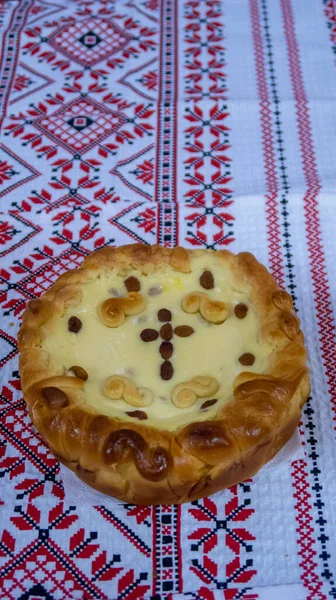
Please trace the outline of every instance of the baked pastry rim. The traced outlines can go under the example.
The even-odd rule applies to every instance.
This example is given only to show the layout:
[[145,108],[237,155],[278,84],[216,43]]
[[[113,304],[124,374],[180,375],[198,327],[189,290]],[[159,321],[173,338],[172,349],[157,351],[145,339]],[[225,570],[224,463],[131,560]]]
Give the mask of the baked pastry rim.
[[[64,310],[77,297],[78,285],[96,277],[99,273],[113,269],[123,272],[133,269],[139,270],[145,275],[167,265],[182,273],[190,272],[190,254],[215,252],[210,250],[191,250],[136,244],[116,248],[106,248],[90,254],[79,269],[67,272],[39,299],[30,302],[24,314],[19,334],[20,370],[23,392],[33,422],[56,456],[92,486],[128,502],[153,504],[182,502],[191,500],[234,484],[253,475],[264,463],[271,459],[291,436],[300,419],[302,406],[308,396],[309,384],[303,335],[297,318],[293,310],[291,297],[277,285],[270,273],[249,253],[233,254],[226,250],[216,251],[216,259],[222,261],[234,271],[246,284],[263,323],[260,335],[274,346],[270,371],[262,376],[246,372],[235,378],[234,399],[222,408],[213,420],[194,422],[173,431],[162,430],[132,421],[126,423],[112,417],[98,415],[87,405],[79,406],[75,399],[84,382],[76,377],[56,377],[49,371],[48,358],[40,347],[40,330],[56,312]],[[43,388],[54,386],[65,392],[69,402],[65,407],[50,406],[43,395]]]

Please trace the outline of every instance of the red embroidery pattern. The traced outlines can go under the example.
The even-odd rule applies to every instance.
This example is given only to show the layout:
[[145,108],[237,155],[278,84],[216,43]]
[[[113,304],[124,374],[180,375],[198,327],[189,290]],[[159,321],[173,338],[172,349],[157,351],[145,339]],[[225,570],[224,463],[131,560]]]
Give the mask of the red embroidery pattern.
[[[227,209],[232,205],[230,142],[229,135],[227,95],[225,68],[225,57],[222,3],[218,0],[206,0],[202,2],[191,0],[186,2],[184,7],[185,37],[185,92],[187,103],[184,113],[185,129],[185,150],[187,157],[185,161],[185,182],[188,188],[184,195],[186,202],[196,208],[188,217],[188,227],[186,239],[192,246],[218,247],[230,244],[233,240],[232,224],[233,216]],[[211,225],[212,236],[205,232],[205,224]],[[202,52],[202,46],[207,47],[207,53]]]

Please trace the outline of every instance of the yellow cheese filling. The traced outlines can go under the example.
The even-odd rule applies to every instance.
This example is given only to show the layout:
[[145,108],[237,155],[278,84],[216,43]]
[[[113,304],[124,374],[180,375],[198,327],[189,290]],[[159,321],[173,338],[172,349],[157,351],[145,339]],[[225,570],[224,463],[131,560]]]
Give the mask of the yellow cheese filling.
[[[150,389],[153,394],[152,404],[137,409],[146,412],[147,418],[141,424],[171,430],[191,422],[213,418],[221,407],[232,397],[233,381],[238,374],[246,370],[258,373],[266,372],[272,347],[258,341],[259,322],[256,313],[243,293],[236,289],[229,270],[203,255],[192,259],[192,272],[188,274],[179,273],[168,267],[146,276],[134,271],[123,277],[111,272],[81,286],[82,298],[78,305],[67,310],[64,315],[55,317],[51,334],[46,335],[41,346],[49,353],[56,374],[67,373],[71,366],[78,365],[85,369],[88,375],[83,394],[84,402],[99,413],[118,418],[122,421],[133,420],[125,413],[137,410],[123,399],[113,400],[106,396],[103,389],[107,378],[114,375],[122,375],[131,379],[137,387]],[[129,276],[137,277],[141,285],[140,292],[146,300],[146,306],[139,315],[127,316],[123,324],[115,328],[107,327],[100,318],[99,308],[106,299],[118,296],[128,296],[124,281]],[[168,309],[172,314],[171,324],[174,331],[177,326],[188,325],[195,331],[188,337],[180,337],[174,334],[171,340],[173,351],[170,361],[173,367],[173,377],[164,381],[160,374],[160,367],[163,361],[159,351],[162,340],[159,335],[155,341],[144,342],[139,335],[148,328],[159,331],[163,324],[158,318],[159,309]],[[181,301],[189,292],[203,292],[213,300],[220,300],[228,305],[229,315],[222,324],[211,324],[198,313],[188,314],[181,309]],[[218,385],[218,391],[207,398],[200,398],[192,405],[186,408],[180,408],[173,403],[171,398],[174,386],[200,376],[214,377]],[[214,289],[207,290],[201,287],[199,279],[206,268],[211,272],[214,278]],[[78,333],[68,332],[68,319],[74,315],[82,321],[82,327]],[[238,319],[233,308],[239,303],[245,303],[249,309],[245,318]],[[254,365],[246,367],[240,363],[239,357],[250,352],[255,358]],[[216,403],[205,410],[201,408],[205,400],[217,398]]]

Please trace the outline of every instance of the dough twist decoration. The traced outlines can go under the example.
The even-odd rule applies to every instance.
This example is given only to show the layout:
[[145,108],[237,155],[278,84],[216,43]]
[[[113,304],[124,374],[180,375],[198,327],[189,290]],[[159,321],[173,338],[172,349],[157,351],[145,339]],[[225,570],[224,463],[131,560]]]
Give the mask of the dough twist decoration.
[[208,295],[202,292],[191,292],[182,298],[181,306],[185,313],[195,313],[199,312],[204,319],[213,324],[220,324],[224,322],[228,316],[229,313],[227,305],[221,301],[216,301],[209,298]]
[[107,378],[105,381],[103,389],[105,395],[112,400],[118,400],[122,399],[129,404],[135,407],[143,407],[148,406],[153,403],[154,394],[150,389],[143,387],[137,388],[133,381],[129,378],[121,375],[114,375]]
[[141,435],[135,431],[127,429],[122,429],[112,433],[107,440],[104,450],[104,461],[107,465],[127,462],[131,455],[139,472],[147,479],[151,481],[160,481],[166,478],[168,473],[170,459],[167,450],[159,445],[151,449]]
[[107,327],[116,328],[124,323],[126,316],[131,316],[139,314],[145,309],[146,301],[142,294],[138,292],[129,292],[127,297],[117,298],[110,298],[104,301],[100,307],[99,311],[101,320]]
[[207,376],[195,376],[192,380],[178,384],[172,389],[171,399],[175,406],[179,408],[186,408],[192,406],[196,402],[198,398],[202,398],[210,396],[217,392],[219,386],[217,382],[213,377]]

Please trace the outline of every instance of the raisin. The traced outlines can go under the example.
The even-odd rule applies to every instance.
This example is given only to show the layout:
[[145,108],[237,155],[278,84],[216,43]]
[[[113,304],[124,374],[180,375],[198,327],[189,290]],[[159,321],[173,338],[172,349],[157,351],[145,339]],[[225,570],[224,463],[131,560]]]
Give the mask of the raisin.
[[68,330],[69,332],[78,333],[82,327],[82,323],[80,319],[78,317],[74,316],[73,316],[69,318],[68,323]]
[[124,281],[125,286],[128,292],[139,292],[141,287],[140,281],[135,277],[133,276],[131,276]]
[[170,323],[167,323],[161,327],[160,330],[160,334],[162,339],[166,341],[170,341],[173,335],[173,332],[172,327]]
[[249,353],[244,353],[239,357],[239,361],[242,365],[247,366],[251,366],[254,364],[255,360],[255,358],[253,354]]
[[161,357],[166,360],[167,360],[172,356],[173,352],[173,346],[171,342],[163,341],[161,344],[159,349]]
[[217,403],[218,400],[216,399],[212,399],[204,402],[201,406],[201,410],[203,410],[212,406]]
[[172,363],[168,360],[166,360],[161,364],[160,371],[160,375],[163,380],[170,380],[173,376],[174,371]]
[[158,311],[158,318],[160,322],[166,322],[171,321],[172,317],[172,312],[167,309],[163,308]]
[[88,374],[85,369],[80,366],[74,365],[75,366],[71,366],[69,370],[71,370],[77,378],[78,378],[84,381],[87,381],[88,377]]
[[214,279],[213,275],[209,270],[205,270],[200,277],[199,281],[201,286],[205,289],[209,290],[214,288]]
[[140,334],[140,338],[145,342],[150,342],[154,341],[158,338],[159,334],[156,330],[148,328],[143,330],[142,330]]
[[191,327],[187,325],[182,325],[175,328],[174,331],[175,334],[180,337],[188,337],[194,333],[194,329]]
[[126,416],[127,415],[131,417],[136,418],[140,420],[144,420],[148,419],[148,416],[146,412],[140,410],[136,410],[134,411],[126,412]]
[[244,304],[242,303],[235,305],[234,311],[237,318],[242,319],[246,317],[248,311],[248,307]]

